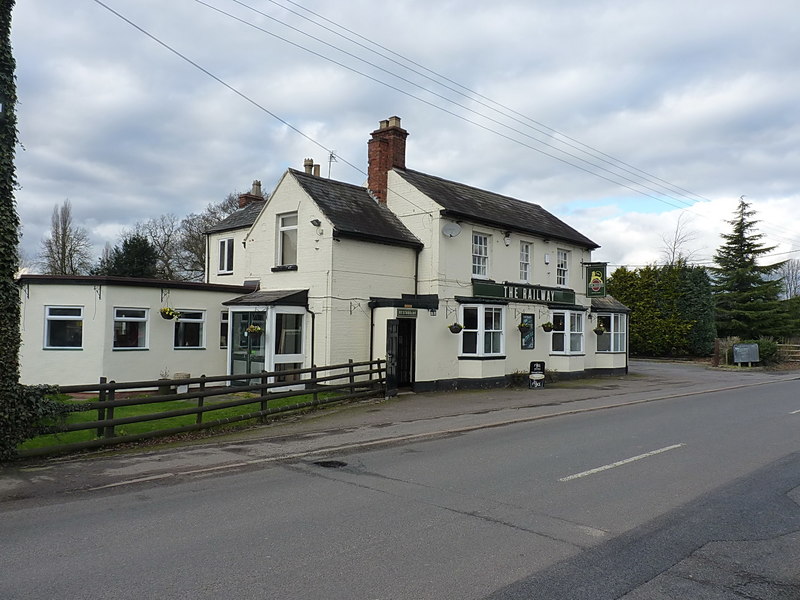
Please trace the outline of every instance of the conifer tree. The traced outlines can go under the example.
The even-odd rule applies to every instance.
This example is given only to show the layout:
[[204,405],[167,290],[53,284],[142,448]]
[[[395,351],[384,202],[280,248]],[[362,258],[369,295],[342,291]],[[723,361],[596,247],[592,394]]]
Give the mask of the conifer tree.
[[713,257],[717,266],[710,269],[713,277],[716,314],[717,332],[720,337],[737,336],[744,339],[756,339],[762,336],[780,337],[786,334],[789,328],[785,304],[779,301],[782,285],[781,279],[773,276],[782,266],[782,262],[760,266],[758,259],[770,253],[775,247],[762,244],[763,234],[756,232],[755,212],[742,196],[735,212],[735,217],[727,222],[732,226],[732,232],[721,235],[725,241]]

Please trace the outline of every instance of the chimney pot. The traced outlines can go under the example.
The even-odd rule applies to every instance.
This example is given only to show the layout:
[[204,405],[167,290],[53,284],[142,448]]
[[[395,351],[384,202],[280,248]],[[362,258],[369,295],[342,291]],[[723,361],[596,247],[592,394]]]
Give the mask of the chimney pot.
[[313,175],[316,177],[320,177],[320,165],[318,164],[314,164],[313,167]]
[[308,158],[304,159],[304,170],[306,174],[311,174],[312,172],[314,163],[312,158]]
[[251,194],[255,196],[263,196],[261,188],[261,182],[258,180],[254,180],[252,184]]

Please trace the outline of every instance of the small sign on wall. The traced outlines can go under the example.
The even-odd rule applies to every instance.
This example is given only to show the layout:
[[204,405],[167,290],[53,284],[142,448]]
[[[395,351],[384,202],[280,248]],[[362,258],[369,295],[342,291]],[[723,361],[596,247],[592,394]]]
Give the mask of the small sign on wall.
[[397,318],[416,319],[418,314],[418,309],[414,308],[408,309],[410,308],[398,308],[396,314]]

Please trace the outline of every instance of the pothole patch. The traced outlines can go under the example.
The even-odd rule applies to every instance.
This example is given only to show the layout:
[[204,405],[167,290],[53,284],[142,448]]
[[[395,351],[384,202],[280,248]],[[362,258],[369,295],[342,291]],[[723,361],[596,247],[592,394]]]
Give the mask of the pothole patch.
[[338,460],[322,460],[320,461],[316,461],[312,463],[323,468],[332,469],[338,469],[347,466],[346,462]]

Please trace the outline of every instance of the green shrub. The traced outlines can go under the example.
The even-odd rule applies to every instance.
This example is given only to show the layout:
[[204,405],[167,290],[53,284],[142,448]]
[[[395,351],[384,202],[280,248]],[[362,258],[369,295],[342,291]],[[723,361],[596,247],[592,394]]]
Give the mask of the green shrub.
[[[763,366],[773,366],[779,362],[778,345],[774,339],[767,337],[756,340],[745,340],[737,341],[734,343],[749,344],[754,344],[758,345],[759,351],[759,364]],[[733,343],[731,343],[727,350],[728,364],[733,364]]]
[[0,398],[0,460],[10,459],[15,455],[18,444],[36,435],[38,425],[45,420],[59,417],[64,411],[63,405],[51,397],[59,392],[56,386],[42,385],[33,386],[17,385],[14,396]]

